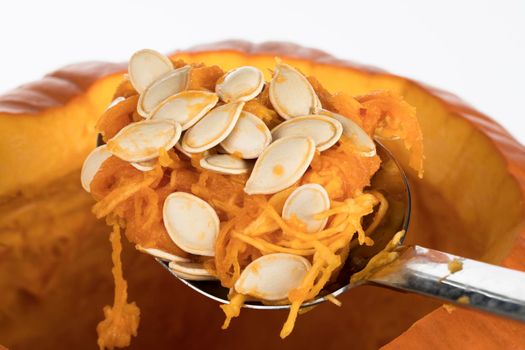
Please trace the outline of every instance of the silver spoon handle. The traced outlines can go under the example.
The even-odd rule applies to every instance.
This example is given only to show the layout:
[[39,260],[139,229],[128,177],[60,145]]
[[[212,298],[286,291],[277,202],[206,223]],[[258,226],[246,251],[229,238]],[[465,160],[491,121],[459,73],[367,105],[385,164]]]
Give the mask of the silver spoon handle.
[[[367,281],[381,285],[438,298],[448,302],[470,307],[525,322],[525,273],[515,270],[489,264],[418,246],[401,247],[399,259],[374,273]],[[461,262],[463,266],[461,270],[454,273],[449,272],[449,262],[455,260]]]

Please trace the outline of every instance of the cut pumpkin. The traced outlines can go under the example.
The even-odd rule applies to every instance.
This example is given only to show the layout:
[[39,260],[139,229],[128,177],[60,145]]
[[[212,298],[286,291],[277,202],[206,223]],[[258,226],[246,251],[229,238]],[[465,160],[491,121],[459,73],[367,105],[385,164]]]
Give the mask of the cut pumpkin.
[[[82,161],[96,141],[95,122],[111,100],[124,66],[111,64],[79,64],[56,72],[38,82],[24,86],[0,97],[0,262],[0,341],[12,349],[94,348],[96,342],[95,325],[101,318],[101,307],[112,299],[108,229],[96,221],[90,211],[92,200],[81,190],[78,174]],[[173,53],[171,59],[219,66],[227,71],[243,64],[262,68],[268,80],[275,56],[281,57],[307,75],[315,76],[328,91],[344,91],[356,96],[379,88],[396,92],[417,109],[424,136],[426,176],[421,181],[407,166],[409,162],[398,141],[385,141],[409,173],[414,203],[408,241],[464,256],[525,270],[525,213],[525,149],[497,124],[449,94],[385,72],[336,59],[323,52],[283,43],[250,44],[246,42],[227,41]],[[151,259],[124,246],[124,269],[129,271],[129,294],[142,308],[142,322],[138,337],[132,343],[131,348],[166,347],[174,342],[182,348],[310,348],[317,347],[373,349],[382,346],[393,349],[418,349],[429,343],[438,349],[463,348],[490,349],[519,347],[525,343],[525,325],[461,309],[445,312],[439,303],[422,297],[366,286],[350,291],[341,298],[343,311],[326,304],[304,315],[293,336],[282,343],[275,335],[284,314],[246,311],[244,321],[233,324],[229,333],[218,333],[217,328],[222,322],[222,314],[217,312],[215,303],[202,297],[172,278]],[[505,343],[498,343],[493,339],[504,339]]]

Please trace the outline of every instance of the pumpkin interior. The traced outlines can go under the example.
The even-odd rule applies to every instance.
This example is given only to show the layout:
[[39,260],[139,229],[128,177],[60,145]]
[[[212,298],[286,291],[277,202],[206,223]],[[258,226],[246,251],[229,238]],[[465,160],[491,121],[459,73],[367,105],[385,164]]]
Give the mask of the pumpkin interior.
[[[93,348],[96,341],[95,326],[102,317],[102,306],[110,303],[112,296],[112,280],[110,276],[109,228],[94,219],[90,211],[92,200],[82,190],[78,181],[80,164],[95,142],[94,123],[109,101],[119,79],[114,75],[99,80],[85,93],[73,98],[64,106],[49,109],[39,115],[20,115],[0,114],[0,155],[2,159],[0,189],[0,257],[0,338],[4,345],[18,349],[41,348]],[[522,193],[515,179],[509,174],[505,160],[489,138],[420,85],[399,77],[331,64],[316,63],[300,59],[285,59],[307,75],[314,75],[331,92],[343,90],[357,96],[375,89],[388,89],[398,92],[417,108],[425,144],[425,178],[421,180],[405,166],[409,174],[414,203],[407,241],[471,258],[497,263],[509,253],[523,220]],[[175,343],[182,348],[297,348],[376,348],[389,342],[426,314],[440,306],[439,302],[413,295],[367,286],[351,290],[342,297],[343,306],[323,305],[300,317],[293,335],[281,342],[277,334],[287,313],[244,310],[242,319],[233,321],[229,331],[218,331],[224,317],[215,303],[197,294],[170,276],[152,259],[127,246],[124,251],[124,274],[128,278],[130,299],[142,307],[142,319],[138,337],[132,340],[131,348],[163,347]],[[220,65],[225,70],[242,65],[252,65],[264,70],[269,79],[269,69],[275,65],[273,55],[249,55],[234,51],[213,51],[194,53],[179,53],[173,56],[191,62]],[[399,144],[390,141],[385,144],[407,165]],[[29,247],[23,244],[27,239],[37,243]]]

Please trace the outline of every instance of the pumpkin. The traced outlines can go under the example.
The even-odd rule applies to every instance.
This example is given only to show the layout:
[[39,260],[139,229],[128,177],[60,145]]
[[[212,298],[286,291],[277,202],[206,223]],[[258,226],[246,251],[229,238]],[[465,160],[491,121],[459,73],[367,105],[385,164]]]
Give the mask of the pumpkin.
[[[0,97],[0,276],[0,342],[15,349],[94,348],[96,343],[95,325],[102,319],[102,306],[111,303],[112,291],[108,229],[91,214],[92,199],[82,191],[78,177],[82,161],[96,141],[95,122],[111,99],[125,66],[107,63],[83,63],[63,68],[34,83],[25,85]],[[253,44],[241,41],[226,41],[172,53],[171,58],[218,65],[227,70],[242,65],[252,65],[268,71],[276,55],[317,79],[330,91],[344,91],[356,95],[379,89],[394,90],[417,108],[424,137],[426,155],[424,180],[409,170],[400,145],[395,141],[385,142],[407,169],[413,196],[413,209],[408,241],[471,258],[525,270],[525,149],[499,125],[449,93],[373,68],[337,59],[321,51],[286,43]],[[292,336],[282,342],[276,334],[286,313],[244,310],[242,322],[234,322],[226,334],[218,330],[223,317],[214,302],[197,294],[163,271],[154,260],[135,251],[129,244],[123,252],[124,272],[128,279],[130,299],[141,305],[142,313],[138,337],[132,340],[131,349],[161,348],[176,344],[181,348],[300,348],[417,349],[431,344],[436,349],[470,348],[481,349],[519,348],[525,345],[525,325],[466,309],[445,310],[438,301],[367,285],[354,289],[342,296],[343,307],[324,305],[302,315]]]

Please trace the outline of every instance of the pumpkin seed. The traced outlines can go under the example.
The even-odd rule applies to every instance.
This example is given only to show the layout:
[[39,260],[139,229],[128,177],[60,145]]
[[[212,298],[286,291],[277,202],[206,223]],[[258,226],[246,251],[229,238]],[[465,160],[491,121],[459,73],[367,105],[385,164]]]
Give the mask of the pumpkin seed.
[[216,86],[216,92],[223,101],[227,103],[241,101],[248,101],[256,97],[262,90],[264,86],[264,80],[263,73],[257,68],[249,66],[244,66],[235,69],[225,74],[219,81]]
[[238,293],[269,301],[277,301],[286,299],[290,291],[299,287],[311,266],[310,262],[303,257],[295,255],[283,253],[275,253],[262,256],[251,262],[242,272],[234,287]]
[[343,135],[350,139],[351,142],[353,143],[358,154],[364,157],[372,157],[376,155],[376,148],[375,144],[373,140],[359,125],[349,118],[333,112],[324,109],[319,112],[322,114],[333,118],[337,120],[341,123],[343,130]]
[[146,119],[152,111],[162,102],[167,98],[186,89],[189,81],[189,73],[192,67],[188,66],[185,66],[171,71],[161,77],[150,84],[140,95],[137,106],[137,112]]
[[251,164],[247,161],[228,154],[213,154],[205,157],[200,160],[200,165],[202,168],[210,170],[218,173],[234,175],[246,173],[251,168]]
[[216,280],[217,278],[208,272],[200,263],[192,262],[181,262],[173,261],[168,264],[171,271],[179,277],[188,280],[200,281],[211,280]]
[[96,174],[102,165],[112,154],[107,149],[107,145],[102,145],[92,150],[88,155],[84,161],[81,171],[81,184],[86,192],[90,192],[90,186],[93,179]]
[[245,111],[242,111],[238,121],[230,134],[220,144],[228,153],[238,155],[245,159],[252,159],[257,158],[270,143],[272,140],[272,136],[266,124],[259,118],[253,114]]
[[294,215],[301,223],[305,224],[306,231],[312,233],[321,231],[326,226],[327,218],[320,219],[316,219],[315,216],[316,215],[330,209],[330,200],[327,192],[322,185],[312,183],[303,185],[294,190],[287,199],[283,206],[282,217],[289,221]]
[[129,79],[137,92],[142,93],[146,88],[148,86],[160,77],[173,69],[173,65],[170,59],[156,51],[148,49],[146,49],[135,52],[129,60],[128,69]]
[[164,251],[156,248],[147,248],[143,247],[140,245],[136,245],[135,248],[140,251],[142,252],[153,256],[164,261],[190,262],[190,260]]
[[106,111],[114,107],[120,103],[126,100],[126,98],[122,96],[120,96],[116,98],[107,106],[108,107],[104,110]]
[[222,105],[213,109],[191,128],[187,130],[182,139],[182,148],[190,153],[198,153],[212,148],[220,143],[230,134],[238,120],[245,102],[236,102]]
[[185,251],[192,254],[208,256],[214,256],[215,252],[215,242],[219,229],[220,221],[214,209],[206,202],[198,197],[188,193],[182,192],[176,192],[169,195],[164,202],[163,211],[163,219],[165,227],[169,235],[175,244]]
[[279,62],[276,67],[273,77],[270,83],[269,96],[272,105],[276,111],[282,118],[287,119],[295,117],[316,114],[320,105],[320,102],[313,88],[307,79],[301,73],[291,66],[283,63]]
[[151,112],[150,117],[152,119],[169,119],[180,123],[183,131],[191,127],[196,123],[218,103],[218,96],[214,93],[203,91],[197,91],[189,90],[187,91],[183,91],[167,98],[162,102]]
[[282,190],[292,185],[300,179],[306,171],[310,164],[315,153],[315,143],[310,137],[294,136],[288,136],[275,141],[266,148],[257,160],[250,176],[246,183],[244,190],[247,194],[272,194]]
[[154,169],[158,161],[158,159],[156,158],[150,160],[141,162],[131,162],[130,164],[135,168],[140,171],[145,172],[150,171]]
[[130,124],[122,129],[111,139],[107,142],[107,149],[114,155],[129,162],[141,162],[150,160],[158,157],[160,149],[165,149],[167,150],[173,147],[179,139],[181,134],[181,125],[171,120],[147,120]]
[[276,126],[272,131],[272,136],[274,140],[288,136],[307,136],[313,139],[319,151],[323,151],[334,145],[341,137],[343,129],[341,123],[336,119],[320,115],[308,115],[310,116],[297,117],[286,121]]

